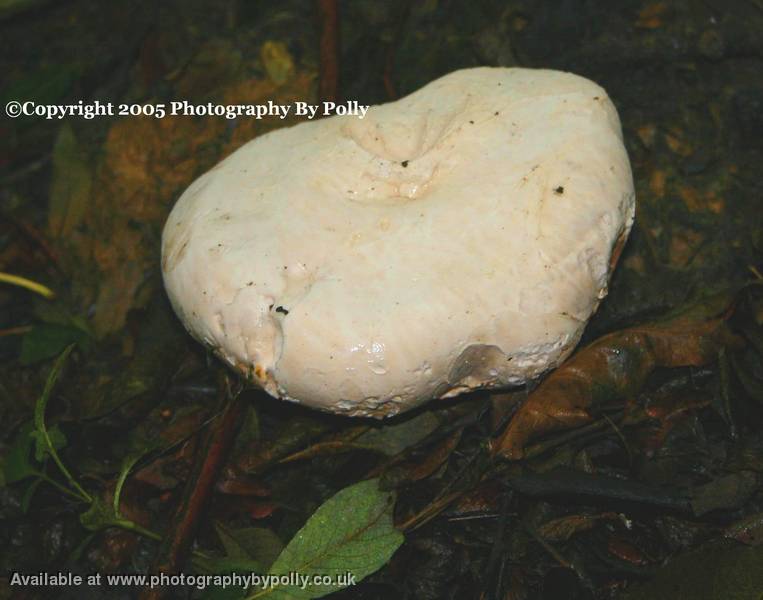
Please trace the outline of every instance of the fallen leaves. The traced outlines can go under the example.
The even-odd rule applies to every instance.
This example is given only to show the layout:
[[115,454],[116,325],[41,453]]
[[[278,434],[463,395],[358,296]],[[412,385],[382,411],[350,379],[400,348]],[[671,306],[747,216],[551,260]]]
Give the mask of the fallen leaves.
[[721,295],[671,318],[630,328],[604,336],[581,350],[544,380],[516,413],[505,431],[493,445],[492,449],[494,453],[510,459],[522,459],[526,443],[543,435],[589,424],[605,406],[620,405],[637,394],[649,375],[658,367],[700,366],[712,362],[723,344],[733,338],[724,324],[730,315],[731,299]]
[[577,534],[592,529],[601,522],[612,521],[620,521],[624,518],[616,513],[609,512],[594,515],[578,514],[561,517],[550,520],[538,527],[537,531],[540,536],[547,541],[552,542],[563,542],[567,541]]
[[635,25],[637,28],[650,30],[659,28],[663,26],[665,17],[668,12],[668,6],[663,2],[653,2],[643,6],[639,12]]
[[[66,124],[60,130],[53,154],[54,173],[51,194],[48,229],[65,258],[64,269],[71,280],[74,303],[84,310],[92,306],[92,328],[99,339],[123,328],[129,311],[146,305],[159,283],[157,258],[162,226],[172,204],[195,177],[254,137],[288,124],[294,120],[241,118],[233,121],[217,117],[194,118],[190,116],[169,114],[163,118],[127,117],[115,121],[110,127],[100,150],[87,150],[70,125]],[[280,46],[269,47],[268,56],[278,63],[273,78],[251,78],[231,56],[234,51],[224,44],[205,46],[174,85],[179,97],[195,97],[181,93],[186,89],[199,89],[199,80],[211,72],[210,61],[226,67],[225,76],[214,86],[216,101],[227,105],[272,102],[283,104],[312,98],[315,74],[310,71],[298,70],[286,59]]]

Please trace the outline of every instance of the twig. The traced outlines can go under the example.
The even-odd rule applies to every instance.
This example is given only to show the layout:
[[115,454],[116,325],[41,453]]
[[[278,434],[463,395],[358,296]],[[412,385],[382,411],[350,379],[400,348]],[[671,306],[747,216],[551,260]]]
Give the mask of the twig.
[[52,155],[48,154],[22,166],[13,172],[5,175],[0,179],[0,186],[8,186],[28,177],[44,167],[50,162]]
[[[197,461],[185,491],[183,500],[177,510],[168,529],[169,535],[163,542],[151,568],[151,573],[163,573],[174,574],[180,571],[186,561],[196,534],[198,524],[213,490],[215,482],[232,446],[242,419],[244,405],[238,395],[229,401],[224,411],[209,433],[205,449]],[[168,590],[158,587],[153,589],[144,588],[140,596],[141,600],[160,600]]]
[[574,571],[582,580],[582,577],[573,564],[563,556],[550,544],[545,540],[531,527],[527,526],[526,529],[528,532],[543,549],[562,567]]
[[52,263],[55,268],[60,270],[60,259],[55,250],[51,247],[50,243],[45,234],[32,224],[22,221],[14,216],[10,215],[4,215],[17,229],[33,243],[38,246],[45,255]]
[[320,22],[320,64],[319,99],[323,101],[336,102],[338,97],[339,61],[339,21],[337,0],[317,0],[317,6]]
[[22,335],[27,333],[32,330],[32,326],[28,325],[18,326],[4,329],[0,330],[0,337],[12,335]]
[[538,497],[557,496],[562,495],[574,497],[584,496],[609,499],[617,501],[632,502],[678,510],[685,512],[692,511],[688,495],[674,488],[664,488],[652,486],[633,481],[591,475],[583,472],[562,468],[543,473],[530,473],[510,478],[508,482],[511,488],[527,496]]
[[501,593],[503,567],[505,562],[507,537],[505,533],[511,513],[509,511],[511,496],[508,494],[502,497],[501,502],[499,519],[495,526],[496,533],[486,566],[484,570],[486,583],[489,588],[492,587],[492,597],[499,598]]
[[453,502],[464,494],[466,490],[459,490],[439,497],[402,523],[396,525],[399,530],[405,532],[410,532],[420,527],[438,515],[443,511]]

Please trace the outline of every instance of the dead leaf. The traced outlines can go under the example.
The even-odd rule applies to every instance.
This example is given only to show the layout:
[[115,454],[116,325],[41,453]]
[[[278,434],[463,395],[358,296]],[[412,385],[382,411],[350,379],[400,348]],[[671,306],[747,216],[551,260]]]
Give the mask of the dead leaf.
[[523,458],[525,443],[544,434],[578,427],[590,423],[597,409],[605,403],[621,402],[637,393],[651,372],[658,367],[700,366],[715,360],[719,348],[732,337],[724,324],[730,313],[731,299],[723,294],[669,319],[630,328],[604,336],[578,352],[543,381],[514,416],[506,430],[493,446],[493,452],[509,459]]
[[405,482],[419,481],[432,475],[448,458],[460,441],[462,430],[457,430],[433,448],[427,450],[424,456],[413,458],[395,466],[385,472],[382,479],[385,485],[389,487],[396,487]]
[[664,138],[666,143],[672,152],[682,157],[688,157],[694,152],[694,148],[692,146],[686,139],[684,132],[677,128],[673,128],[665,133]]
[[666,179],[666,175],[665,171],[656,168],[651,174],[649,182],[650,189],[656,198],[661,198],[665,195]]
[[698,232],[688,228],[677,226],[673,229],[669,247],[669,260],[671,265],[677,268],[683,268],[688,266],[697,254],[700,247],[704,240],[703,236]]
[[651,148],[653,145],[656,137],[657,129],[656,125],[652,123],[647,123],[640,126],[635,130],[640,140],[646,148]]
[[645,414],[658,425],[648,432],[641,444],[644,450],[650,453],[655,451],[663,445],[669,433],[680,423],[691,415],[710,405],[710,398],[694,390],[688,390],[677,393],[671,389],[658,391],[654,398],[648,399],[645,408]]
[[667,11],[667,5],[663,2],[653,2],[645,6],[639,11],[638,18],[635,24],[637,28],[648,29],[655,29],[663,26],[663,19]]
[[[296,120],[268,117],[260,120],[246,117],[232,121],[219,116],[199,118],[169,114],[163,118],[126,117],[113,123],[99,152],[101,160],[90,168],[82,164],[70,133],[64,129],[59,137],[59,164],[53,184],[53,201],[49,218],[51,231],[59,234],[67,272],[71,275],[74,297],[84,313],[93,308],[92,326],[98,338],[122,329],[129,310],[145,306],[160,282],[157,272],[161,229],[171,206],[193,179],[252,138],[277,128],[293,124]],[[224,44],[204,48],[175,86],[176,91],[189,86],[193,89],[215,89],[215,103],[228,105],[264,103],[270,100],[278,104],[288,104],[297,100],[312,100],[315,75],[312,71],[296,72],[280,87],[270,80],[246,78],[236,63],[215,86],[198,88],[198,79],[210,71],[203,66],[227,57],[236,62]],[[76,168],[73,172],[69,165],[76,159]],[[178,92],[177,97],[193,97]],[[76,235],[63,235],[72,229]]]
[[538,534],[547,541],[552,542],[565,542],[572,538],[576,534],[590,530],[603,520],[608,521],[617,521],[622,519],[617,513],[608,512],[596,515],[570,515],[553,519],[541,525],[537,530]]
[[477,514],[496,513],[499,509],[502,487],[500,483],[494,480],[487,480],[479,485],[476,489],[472,490],[461,496],[458,500],[447,512],[447,517],[457,517]]
[[640,550],[630,543],[620,538],[612,536],[608,541],[607,548],[608,552],[619,559],[635,565],[645,565],[649,562]]
[[230,466],[224,469],[214,488],[219,492],[225,494],[243,496],[266,497],[271,495],[270,487],[261,481],[254,479],[247,475],[238,473],[235,468]]

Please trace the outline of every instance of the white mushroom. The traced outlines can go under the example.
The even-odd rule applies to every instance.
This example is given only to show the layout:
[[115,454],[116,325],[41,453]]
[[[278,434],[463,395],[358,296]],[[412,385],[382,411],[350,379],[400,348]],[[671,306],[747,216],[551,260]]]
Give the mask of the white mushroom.
[[561,363],[575,347],[588,320],[606,293],[609,274],[634,219],[634,189],[617,113],[603,89],[580,76],[547,70],[477,68],[453,72],[398,101],[370,108],[364,119],[348,116],[308,122],[264,135],[245,145],[191,185],[173,209],[163,233],[163,275],[175,311],[193,336],[275,396],[331,412],[378,417],[393,415],[434,398],[450,397],[470,390],[518,385]]

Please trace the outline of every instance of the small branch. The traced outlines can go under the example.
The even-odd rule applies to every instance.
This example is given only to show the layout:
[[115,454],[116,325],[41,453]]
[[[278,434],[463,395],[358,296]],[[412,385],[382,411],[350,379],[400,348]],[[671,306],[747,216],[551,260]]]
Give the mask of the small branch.
[[[175,574],[181,570],[188,557],[199,523],[213,490],[215,482],[232,446],[241,423],[244,406],[243,402],[237,396],[228,402],[222,414],[209,432],[205,449],[200,453],[181,502],[167,530],[170,534],[165,539],[149,572]],[[140,596],[141,600],[158,600],[164,597],[167,590],[161,588],[143,589]]]
[[529,473],[509,478],[508,483],[511,488],[525,495],[533,497],[563,496],[596,498],[650,505],[687,512],[692,511],[688,495],[674,488],[665,488],[653,486],[634,481],[625,480],[602,476],[597,476],[569,469],[561,468],[544,473]]
[[558,564],[564,568],[577,572],[573,564],[565,558],[550,544],[545,540],[533,529],[529,527],[525,528],[528,532],[535,540]]
[[60,259],[57,253],[52,247],[46,235],[32,224],[23,221],[11,215],[4,214],[3,216],[8,219],[18,230],[42,251],[51,262],[53,267],[60,271],[61,270]]
[[317,0],[317,6],[320,22],[320,64],[319,97],[320,101],[336,102],[338,97],[339,63],[339,21],[337,0]]

